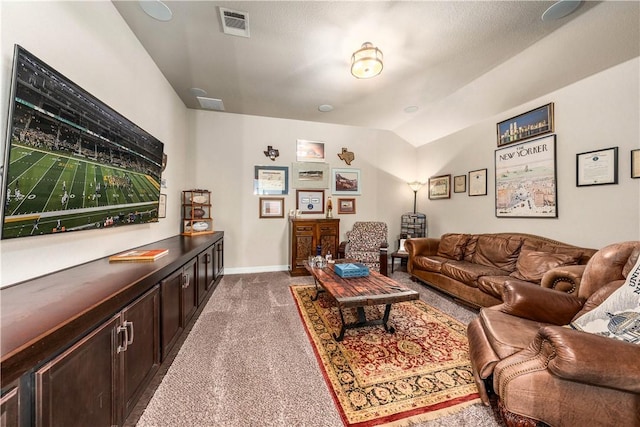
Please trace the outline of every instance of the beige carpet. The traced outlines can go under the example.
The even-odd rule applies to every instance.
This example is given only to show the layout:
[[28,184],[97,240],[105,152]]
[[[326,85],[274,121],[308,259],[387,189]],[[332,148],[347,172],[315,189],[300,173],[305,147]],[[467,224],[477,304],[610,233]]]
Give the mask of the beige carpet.
[[[137,426],[230,426],[306,426],[339,427],[343,425],[303,327],[289,289],[290,284],[313,283],[311,278],[291,278],[286,272],[225,276],[207,304],[138,422]],[[490,409],[477,403],[455,414],[416,425],[421,426],[468,426],[481,427],[500,426]],[[395,272],[393,278],[420,292],[422,300],[456,318],[466,324],[478,314],[474,311],[460,306],[421,285],[412,283],[405,272]]]

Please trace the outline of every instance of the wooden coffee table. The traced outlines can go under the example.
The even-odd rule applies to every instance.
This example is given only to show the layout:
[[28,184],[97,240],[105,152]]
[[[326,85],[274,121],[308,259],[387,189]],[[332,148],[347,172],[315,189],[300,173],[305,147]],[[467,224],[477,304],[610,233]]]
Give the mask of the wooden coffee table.
[[[382,324],[387,332],[394,333],[395,329],[387,324],[392,304],[395,303],[419,299],[419,293],[403,286],[390,278],[373,271],[367,277],[349,278],[343,278],[334,272],[334,264],[329,264],[324,268],[310,267],[306,261],[304,266],[314,278],[316,289],[316,295],[311,299],[316,300],[320,292],[325,291],[336,301],[339,311],[342,324],[339,335],[333,334],[336,341],[342,341],[346,329]],[[385,305],[385,311],[382,319],[367,320],[364,310],[364,306]],[[343,311],[346,308],[357,308],[358,321],[354,323],[345,323]]]

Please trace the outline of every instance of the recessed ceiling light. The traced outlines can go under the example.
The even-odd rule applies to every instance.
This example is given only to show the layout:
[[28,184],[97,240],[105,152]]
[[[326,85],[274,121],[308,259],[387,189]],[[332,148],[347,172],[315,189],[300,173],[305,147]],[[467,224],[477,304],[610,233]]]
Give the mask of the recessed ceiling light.
[[168,21],[172,19],[172,12],[166,4],[159,0],[139,0],[139,3],[144,12],[153,18],[160,21]]
[[328,104],[323,104],[318,107],[318,110],[322,112],[329,112],[333,110],[334,108],[332,105]]
[[546,22],[560,19],[570,14],[578,8],[582,2],[581,0],[560,0],[549,7],[542,15],[542,20]]
[[405,108],[404,107],[404,112],[407,113],[414,113],[418,111],[419,107],[417,106],[409,106]]
[[204,90],[203,89],[194,87],[190,89],[190,93],[194,96],[196,97],[200,96],[201,97],[205,97],[207,94],[208,93]]

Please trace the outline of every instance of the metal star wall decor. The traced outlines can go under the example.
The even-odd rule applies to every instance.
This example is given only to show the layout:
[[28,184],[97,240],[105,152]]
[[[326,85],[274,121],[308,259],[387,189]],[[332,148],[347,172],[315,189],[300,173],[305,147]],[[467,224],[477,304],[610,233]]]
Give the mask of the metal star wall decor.
[[348,151],[348,148],[344,147],[343,146],[342,151],[342,152],[337,154],[340,159],[346,162],[347,165],[351,165],[351,163],[355,158],[355,154],[352,152]]
[[274,149],[273,147],[269,145],[266,151],[263,151],[266,157],[269,157],[273,162],[279,155],[279,151],[278,149]]

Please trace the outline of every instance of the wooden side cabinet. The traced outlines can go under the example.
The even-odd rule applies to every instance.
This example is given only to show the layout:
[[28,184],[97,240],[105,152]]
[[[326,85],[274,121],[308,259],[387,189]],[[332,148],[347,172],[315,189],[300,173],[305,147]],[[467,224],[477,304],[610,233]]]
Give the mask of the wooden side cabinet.
[[339,245],[339,219],[305,219],[291,218],[289,225],[289,238],[290,242],[289,247],[289,271],[291,276],[308,275],[303,263],[311,255],[316,255],[316,246],[321,245],[323,257],[329,252],[336,258]]
[[162,280],[160,284],[161,292],[161,322],[162,360],[164,360],[191,318],[195,312],[197,307],[197,290],[198,268],[197,258],[186,263],[184,267],[176,271],[166,278]]
[[159,366],[159,296],[157,285],[68,349],[35,372],[35,426],[85,425],[90,426],[109,426],[120,425],[129,413],[135,401]]

